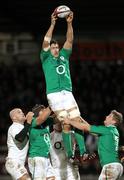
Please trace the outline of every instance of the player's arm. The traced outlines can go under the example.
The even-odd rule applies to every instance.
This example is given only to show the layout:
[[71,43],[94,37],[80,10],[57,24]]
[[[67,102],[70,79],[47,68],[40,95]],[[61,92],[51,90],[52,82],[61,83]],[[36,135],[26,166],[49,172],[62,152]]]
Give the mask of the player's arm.
[[27,135],[27,134],[29,131],[32,121],[32,120],[34,113],[30,112],[28,112],[28,114],[26,116],[26,120],[27,120],[25,124],[23,129],[17,134],[16,133],[15,139],[20,142],[23,142]]
[[52,12],[51,19],[51,23],[49,28],[46,34],[45,34],[42,46],[42,49],[46,51],[48,50],[50,46],[50,42],[52,37],[54,28],[56,23],[57,18],[55,14],[53,13]]
[[91,125],[88,123],[87,123],[83,118],[81,122],[76,121],[74,120],[66,119],[65,118],[64,123],[72,125],[74,127],[83,131],[88,131],[89,133]]
[[48,107],[46,108],[42,111],[40,112],[38,117],[36,119],[36,124],[39,125],[46,121],[48,117],[49,117],[51,113],[51,109]]
[[66,40],[63,47],[65,49],[71,49],[73,44],[73,28],[72,24],[73,18],[73,13],[71,10],[70,14],[66,17],[67,25],[67,27]]
[[49,116],[53,119],[53,124],[59,123],[60,122],[57,117],[55,113],[52,112],[52,115]]

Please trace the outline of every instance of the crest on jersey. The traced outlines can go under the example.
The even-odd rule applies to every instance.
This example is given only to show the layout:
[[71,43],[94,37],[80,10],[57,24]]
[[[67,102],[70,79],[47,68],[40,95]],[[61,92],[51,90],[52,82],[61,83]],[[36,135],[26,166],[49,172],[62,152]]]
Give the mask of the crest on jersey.
[[57,73],[60,74],[64,74],[65,72],[65,66],[63,65],[59,65],[56,69]]
[[60,56],[60,58],[63,62],[65,58],[64,57],[64,56]]

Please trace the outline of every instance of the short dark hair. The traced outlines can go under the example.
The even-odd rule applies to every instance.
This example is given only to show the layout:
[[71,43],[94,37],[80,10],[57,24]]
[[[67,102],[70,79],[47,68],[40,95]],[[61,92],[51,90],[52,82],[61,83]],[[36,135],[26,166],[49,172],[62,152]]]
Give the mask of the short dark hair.
[[53,38],[50,42],[50,46],[53,44],[58,44],[58,41],[54,39]]
[[45,106],[40,104],[36,104],[32,109],[33,114],[34,112],[34,117],[38,117],[39,113],[42,109],[45,109]]
[[119,112],[115,110],[112,110],[111,113],[113,114],[113,118],[117,123],[116,124],[118,125],[122,123],[123,121],[123,117],[122,113]]

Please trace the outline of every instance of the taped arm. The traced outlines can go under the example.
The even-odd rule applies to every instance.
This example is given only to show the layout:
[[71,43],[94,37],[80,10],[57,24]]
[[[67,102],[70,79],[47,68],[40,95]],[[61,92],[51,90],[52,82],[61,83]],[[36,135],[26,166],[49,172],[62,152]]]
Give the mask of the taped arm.
[[46,51],[50,48],[50,43],[53,33],[54,28],[56,23],[56,19],[57,19],[55,15],[53,13],[51,16],[51,24],[49,28],[44,37],[44,39],[42,44],[42,48],[45,52]]

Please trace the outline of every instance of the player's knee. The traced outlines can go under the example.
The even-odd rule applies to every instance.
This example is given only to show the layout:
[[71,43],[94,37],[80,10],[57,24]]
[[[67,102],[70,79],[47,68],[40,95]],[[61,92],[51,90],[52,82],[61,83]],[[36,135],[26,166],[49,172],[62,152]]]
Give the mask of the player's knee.
[[56,179],[55,176],[51,176],[53,177],[47,177],[46,180],[55,180]]
[[28,174],[23,175],[20,179],[21,180],[31,180],[31,179]]

